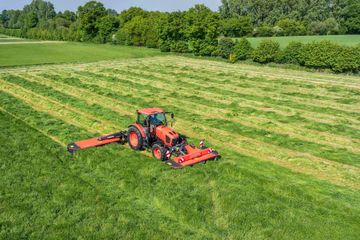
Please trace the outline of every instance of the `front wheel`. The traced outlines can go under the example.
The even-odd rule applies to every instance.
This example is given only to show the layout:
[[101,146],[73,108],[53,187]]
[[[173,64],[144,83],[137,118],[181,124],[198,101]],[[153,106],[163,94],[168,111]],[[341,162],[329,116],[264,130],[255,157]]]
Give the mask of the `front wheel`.
[[154,144],[152,148],[152,153],[153,157],[159,160],[165,160],[165,150],[163,146],[162,148],[162,146],[158,144]]

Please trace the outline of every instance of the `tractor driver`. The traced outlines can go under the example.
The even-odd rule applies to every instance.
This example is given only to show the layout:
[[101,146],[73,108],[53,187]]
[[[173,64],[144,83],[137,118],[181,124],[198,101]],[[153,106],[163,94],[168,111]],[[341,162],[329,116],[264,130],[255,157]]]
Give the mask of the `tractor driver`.
[[155,125],[155,126],[163,124],[165,124],[163,119],[165,118],[164,115],[165,114],[152,114],[154,115],[150,115],[149,120],[151,125]]

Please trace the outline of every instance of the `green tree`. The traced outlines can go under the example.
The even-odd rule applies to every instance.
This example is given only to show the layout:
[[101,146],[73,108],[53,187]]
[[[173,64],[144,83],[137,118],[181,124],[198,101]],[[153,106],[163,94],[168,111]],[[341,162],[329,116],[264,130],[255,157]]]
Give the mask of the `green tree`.
[[28,29],[44,24],[49,20],[54,18],[56,15],[53,4],[52,3],[41,0],[34,0],[28,5],[24,6],[22,13],[21,12],[22,18],[22,28],[27,29]]
[[142,8],[136,7],[130,7],[129,9],[125,10],[120,13],[119,18],[122,26],[123,25],[130,21],[135,17],[141,17],[145,18],[146,17],[148,13],[144,10]]
[[280,51],[280,46],[278,42],[268,39],[264,39],[266,40],[262,40],[259,45],[253,52],[252,56],[254,61],[256,62],[263,63],[274,62],[278,55]]
[[251,57],[251,56],[253,49],[250,42],[245,38],[242,38],[238,41],[236,41],[233,52],[238,60],[245,60]]
[[304,25],[300,22],[292,19],[286,18],[278,21],[276,25],[277,26],[281,29],[281,35],[290,36],[297,36],[306,34],[306,29]]
[[80,6],[77,13],[79,20],[80,24],[79,27],[82,33],[82,37],[84,41],[86,41],[93,40],[97,35],[99,30],[97,24],[99,20],[107,14],[106,10],[103,4],[99,2],[95,1],[88,1],[84,6]]
[[236,18],[222,19],[219,24],[220,24],[220,33],[228,37],[240,37],[248,35],[252,32],[253,28],[250,21],[250,18],[246,16],[241,16]]
[[118,19],[114,16],[110,15],[106,15],[97,21],[96,26],[98,29],[97,41],[101,43],[111,42],[112,40],[112,35],[118,30],[120,23],[119,19]]
[[187,11],[184,16],[185,24],[185,34],[187,40],[198,39],[205,40],[210,43],[214,43],[216,41],[219,34],[218,28],[219,22],[219,18],[218,14],[210,10],[209,8],[202,4],[198,4],[191,8]]

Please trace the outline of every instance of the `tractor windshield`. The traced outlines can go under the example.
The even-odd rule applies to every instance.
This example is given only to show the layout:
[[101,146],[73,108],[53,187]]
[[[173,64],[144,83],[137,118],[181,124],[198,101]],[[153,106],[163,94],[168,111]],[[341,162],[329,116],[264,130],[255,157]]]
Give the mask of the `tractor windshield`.
[[149,121],[150,119],[150,124],[155,125],[165,125],[167,124],[166,119],[165,113],[159,113],[151,115],[150,114]]

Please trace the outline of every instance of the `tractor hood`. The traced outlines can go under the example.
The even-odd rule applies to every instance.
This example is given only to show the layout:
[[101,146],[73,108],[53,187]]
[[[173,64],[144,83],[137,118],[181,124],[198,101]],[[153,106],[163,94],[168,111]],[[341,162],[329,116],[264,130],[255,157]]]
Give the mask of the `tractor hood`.
[[164,142],[166,146],[172,146],[176,144],[179,137],[179,134],[176,132],[171,128],[170,127],[161,125],[156,128],[156,136]]

